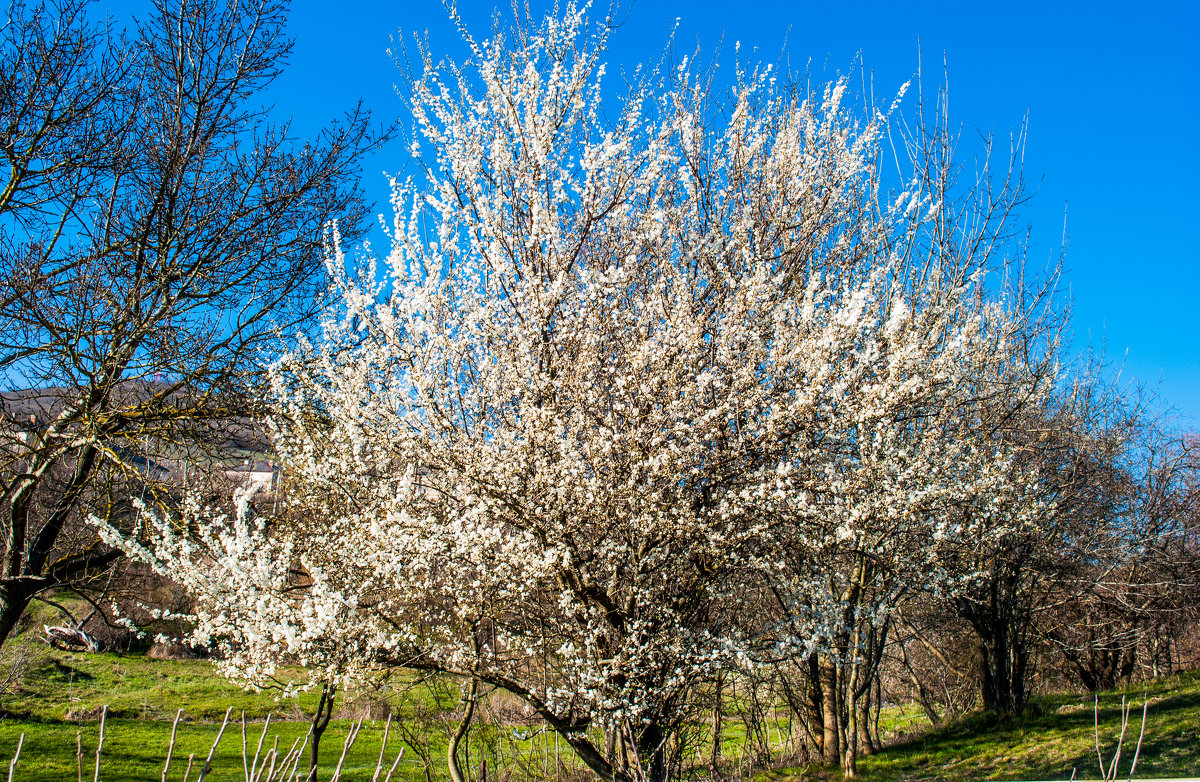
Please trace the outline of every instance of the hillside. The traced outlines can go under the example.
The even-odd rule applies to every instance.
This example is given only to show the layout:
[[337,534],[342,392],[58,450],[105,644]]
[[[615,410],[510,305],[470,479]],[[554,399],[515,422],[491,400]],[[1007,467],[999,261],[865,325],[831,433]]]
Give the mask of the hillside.
[[[222,741],[211,779],[242,778],[240,712],[245,711],[251,755],[267,713],[275,714],[266,745],[278,734],[282,750],[307,731],[304,715],[313,707],[311,694],[296,700],[277,700],[272,693],[249,693],[215,675],[206,661],[151,660],[136,655],[62,653],[25,644],[22,676],[8,682],[0,699],[0,764],[7,765],[22,732],[27,736],[14,780],[61,780],[64,774],[77,775],[77,733],[83,749],[85,773],[92,773],[100,707],[109,706],[102,777],[107,782],[160,779],[175,710],[183,710],[171,776],[181,779],[189,754],[205,757],[225,712],[232,705],[234,717]],[[999,721],[977,713],[947,727],[904,740],[860,762],[861,778],[870,782],[914,780],[1045,779],[1094,778],[1097,774],[1091,698],[1077,693],[1035,697],[1029,714],[1021,720]],[[1191,673],[1133,688],[1128,694],[1139,711],[1144,698],[1151,702],[1137,778],[1200,775],[1200,673]],[[347,760],[345,779],[367,779],[374,773],[384,722],[369,719]],[[1119,729],[1121,692],[1108,692],[1100,696],[1100,734],[1108,759]],[[832,777],[826,769],[784,769],[757,777],[764,782],[795,782]],[[340,717],[378,716],[384,697],[379,693],[357,695]],[[332,723],[321,754],[324,762],[334,765],[350,722],[343,718]],[[405,779],[424,780],[424,766],[410,748],[399,770]],[[445,743],[440,726],[449,726],[451,714],[432,708],[435,744]],[[433,774],[443,774],[440,745],[430,750]],[[1127,763],[1136,739],[1136,715],[1123,757]],[[388,695],[393,705],[416,695]],[[502,730],[511,742],[520,730]],[[391,753],[401,748],[393,731]],[[528,751],[538,747],[521,741]]]
[[[1094,701],[1089,694],[1053,694],[1033,698],[1025,717],[1015,720],[1000,720],[982,713],[970,715],[946,727],[895,743],[876,755],[860,759],[860,778],[869,782],[1000,780],[1061,780],[1098,778]],[[1121,779],[1125,779],[1137,740],[1142,704],[1148,701],[1145,735],[1136,771],[1137,779],[1200,776],[1200,672],[1195,672],[1099,694],[1099,735],[1106,765],[1111,759],[1120,730],[1122,695],[1133,705],[1121,760]],[[795,782],[824,776],[816,769],[789,769],[763,775],[764,782]]]

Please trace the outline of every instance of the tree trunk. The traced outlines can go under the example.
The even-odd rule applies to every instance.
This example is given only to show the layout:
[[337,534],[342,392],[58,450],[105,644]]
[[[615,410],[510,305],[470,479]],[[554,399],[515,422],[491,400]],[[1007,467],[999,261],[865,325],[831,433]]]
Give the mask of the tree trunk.
[[[35,533],[30,528],[30,514],[38,484],[49,472],[56,456],[43,456],[29,467],[29,471],[9,497],[5,520],[4,557],[0,572],[5,580],[0,586],[0,648],[6,642],[35,595],[57,584],[64,573],[46,565],[54,546],[70,514],[75,508],[96,463],[97,451],[90,445],[76,450],[71,477],[62,489],[40,528]],[[71,557],[73,569],[82,571],[87,568],[88,558]]]
[[666,749],[666,741],[667,735],[659,721],[652,721],[645,725],[637,738],[639,761],[644,764],[644,772],[646,776],[646,782],[666,782],[667,776]]
[[1026,697],[1025,682],[1027,655],[1023,644],[1008,638],[1006,633],[1001,631],[985,633],[981,632],[978,653],[981,692],[984,708],[999,715],[1016,715],[1024,709]]
[[317,782],[320,740],[328,725],[331,716],[336,694],[336,688],[328,685],[323,685],[319,701],[311,721],[310,764],[306,782]]
[[714,689],[714,704],[712,710],[712,720],[710,765],[710,773],[714,779],[718,778],[718,774],[721,752],[721,744],[723,736],[723,706],[724,672],[717,674]]
[[463,715],[447,746],[447,759],[448,771],[452,782],[465,782],[458,756],[459,746],[469,730],[475,707],[477,695],[477,679],[471,677],[468,689],[462,699]]
[[32,594],[18,582],[12,583],[0,584],[0,647],[9,638],[24,614],[32,598]]
[[858,727],[858,754],[866,756],[872,753],[878,749],[871,731],[872,707],[872,693],[869,688],[867,693],[861,700],[857,707],[858,713],[856,720]]
[[838,694],[838,673],[836,663],[832,657],[825,657],[821,660],[820,673],[820,682],[822,697],[822,761],[828,765],[837,765],[841,759],[839,699]]
[[857,680],[859,673],[859,664],[853,663],[848,690],[848,696],[850,700],[847,711],[848,721],[842,767],[844,778],[849,779],[856,777],[856,768],[860,724],[859,720],[860,716],[858,699],[856,695]]
[[863,625],[861,621],[855,624],[849,648],[851,653],[848,664],[850,668],[845,697],[845,712],[847,723],[844,738],[844,752],[842,760],[843,777],[848,779],[856,777],[856,767],[860,729],[864,726],[864,722],[860,722],[860,705],[863,701],[866,687],[860,686],[860,678],[865,673],[864,669],[870,664],[863,656]]
[[812,654],[806,659],[808,679],[807,717],[806,724],[809,728],[808,732],[813,741],[815,754],[824,758],[824,699],[821,681],[821,670],[817,654]]

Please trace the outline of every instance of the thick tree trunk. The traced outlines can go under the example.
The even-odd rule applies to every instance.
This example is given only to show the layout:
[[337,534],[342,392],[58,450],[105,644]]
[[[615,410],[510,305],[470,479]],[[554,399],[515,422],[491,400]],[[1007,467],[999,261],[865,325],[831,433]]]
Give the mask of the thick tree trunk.
[[30,515],[39,482],[49,473],[55,457],[43,455],[29,467],[29,471],[10,495],[4,523],[4,555],[0,571],[3,581],[0,585],[0,648],[7,641],[34,596],[70,577],[71,570],[77,575],[87,569],[89,560],[99,561],[105,557],[78,556],[61,560],[57,565],[49,562],[55,544],[70,515],[77,505],[97,461],[97,450],[89,445],[75,450],[72,474],[45,516],[39,529],[31,529]]
[[979,671],[981,682],[981,692],[984,708],[999,715],[1016,715],[1024,709],[1026,700],[1025,681],[1027,654],[1023,644],[1011,641],[1004,632],[981,633],[978,648]]
[[309,771],[305,782],[317,782],[320,740],[328,725],[333,710],[336,693],[336,688],[326,685],[322,689],[321,696],[311,721],[311,733]]
[[1126,680],[1131,676],[1136,660],[1136,648],[1103,648],[1095,645],[1085,653],[1068,655],[1068,659],[1074,663],[1082,684],[1090,691],[1094,692],[1102,690],[1114,689],[1121,681]]
[[870,689],[867,694],[861,700],[857,707],[857,716],[856,720],[858,728],[857,734],[858,738],[858,754],[864,756],[878,750],[871,732],[872,708],[873,704]]
[[0,647],[5,643],[16,627],[32,599],[32,594],[22,587],[20,582],[0,584]]
[[666,744],[667,733],[659,722],[652,721],[644,726],[637,739],[639,758],[644,767],[646,782],[667,782]]
[[808,696],[806,700],[808,732],[813,742],[815,752],[819,757],[824,757],[824,700],[819,660],[817,654],[811,654],[806,661],[808,678]]

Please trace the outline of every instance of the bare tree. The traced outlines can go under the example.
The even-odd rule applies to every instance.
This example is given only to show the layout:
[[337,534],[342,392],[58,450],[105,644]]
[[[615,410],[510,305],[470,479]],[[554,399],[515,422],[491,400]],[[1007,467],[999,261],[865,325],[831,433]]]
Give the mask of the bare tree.
[[9,165],[0,195],[0,280],[0,368],[9,390],[3,395],[0,465],[3,559],[0,569],[0,642],[6,639],[33,596],[59,586],[81,586],[120,557],[76,522],[86,510],[119,525],[128,512],[130,491],[149,500],[166,500],[189,468],[239,445],[247,455],[260,449],[241,421],[267,339],[305,327],[322,304],[325,234],[334,219],[342,236],[359,236],[365,212],[355,174],[358,158],[387,134],[370,132],[368,114],[359,106],[304,145],[292,138],[287,124],[273,123],[261,96],[282,69],[292,45],[283,30],[286,4],[276,1],[164,0],[125,37],[86,19],[84,0],[65,0],[49,6],[12,6],[4,28],[0,94],[0,143]]
[[1169,648],[1185,639],[1194,620],[1200,575],[1196,562],[1195,516],[1197,457],[1195,440],[1165,432],[1161,421],[1135,419],[1107,476],[1095,481],[1109,502],[1096,513],[1105,520],[1104,535],[1092,552],[1082,552],[1079,578],[1062,597],[1061,606],[1043,629],[1048,640],[1064,659],[1069,669],[1088,690],[1112,689],[1121,681],[1128,681],[1139,668],[1139,655],[1152,676],[1171,674],[1175,662]]

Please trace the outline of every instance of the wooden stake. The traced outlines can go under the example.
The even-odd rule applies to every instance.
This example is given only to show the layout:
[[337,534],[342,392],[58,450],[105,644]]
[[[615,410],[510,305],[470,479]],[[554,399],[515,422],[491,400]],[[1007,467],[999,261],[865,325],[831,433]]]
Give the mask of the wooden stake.
[[402,747],[390,769],[385,779],[385,782],[391,782],[394,773],[404,754],[405,749]]
[[209,753],[196,782],[202,782],[211,767],[211,762],[216,748],[219,743],[228,724],[233,707],[231,706],[227,711],[224,720],[216,738],[213,743]]
[[179,709],[173,722],[171,735],[166,759],[161,777],[162,782],[166,782],[169,768],[172,758],[176,742],[176,736],[177,726],[183,710]]
[[358,734],[361,729],[363,718],[360,719],[357,724],[351,726],[344,744],[343,750],[335,771],[330,782],[339,782],[345,758],[349,750],[353,745],[357,738]]
[[392,715],[389,713],[385,728],[385,732],[379,756],[377,763],[377,767],[372,778],[372,782],[378,782],[379,777],[382,772],[382,763],[383,765],[392,719]]
[[[245,782],[250,782],[250,768],[248,762],[247,742],[246,731],[246,718],[244,708],[241,712],[241,728],[242,750],[244,777]],[[256,758],[257,761],[257,753]]]
[[24,731],[20,735],[17,749],[9,765],[8,782],[13,782],[14,771],[19,759],[25,736]]
[[[253,762],[249,765],[250,774],[246,782],[255,782],[256,777],[261,776],[261,769],[258,769],[258,762],[264,741],[273,715],[269,713],[264,724],[256,750]],[[278,738],[276,736],[276,744]]]
[[107,711],[107,705],[105,705],[102,710],[99,729],[99,739],[95,757],[94,782],[99,782],[102,748],[104,740]]

